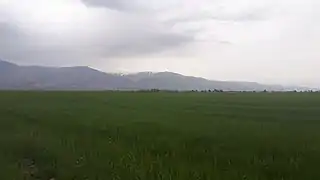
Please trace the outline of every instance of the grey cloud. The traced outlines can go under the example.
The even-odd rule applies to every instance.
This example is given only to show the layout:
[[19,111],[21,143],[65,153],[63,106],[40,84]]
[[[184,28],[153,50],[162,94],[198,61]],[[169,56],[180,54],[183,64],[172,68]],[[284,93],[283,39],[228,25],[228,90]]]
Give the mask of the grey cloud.
[[[101,15],[97,21],[100,24],[82,25],[78,27],[85,26],[91,30],[82,32],[75,28],[73,34],[63,34],[59,37],[57,34],[41,33],[24,29],[14,22],[2,23],[0,29],[0,55],[10,59],[14,59],[18,61],[50,63],[59,64],[68,64],[68,62],[81,62],[92,61],[92,59],[99,59],[123,57],[137,57],[152,54],[160,53],[167,50],[174,49],[179,46],[196,42],[195,35],[202,32],[185,30],[185,31],[174,32],[171,27],[156,19],[152,13],[147,17],[131,14],[124,12],[113,13],[106,10],[105,14]],[[132,10],[140,7],[138,0],[99,0],[82,0],[86,5],[96,7],[106,7],[123,11]],[[32,27],[32,24],[28,24],[33,30],[40,27]],[[214,41],[219,42],[219,40]]]
[[120,39],[115,41],[113,44],[106,44],[105,47],[104,56],[130,56],[140,54],[145,54],[161,52],[161,51],[179,46],[190,42],[194,40],[193,39],[192,37],[179,34],[169,33],[160,33],[159,32],[155,33],[143,34],[144,33],[133,35],[130,39],[122,40]]
[[[105,7],[111,9],[115,9],[125,13],[129,12],[138,13],[144,12],[146,16],[153,16],[158,19],[153,19],[167,28],[180,28],[180,31],[189,36],[189,40],[193,39],[194,42],[212,42],[224,44],[231,44],[231,42],[227,40],[217,37],[206,39],[205,40],[196,38],[197,35],[205,33],[209,29],[203,28],[198,28],[195,26],[190,29],[190,25],[187,23],[201,23],[205,21],[213,21],[234,23],[237,22],[246,23],[244,22],[264,21],[268,19],[273,12],[272,11],[273,7],[269,6],[252,7],[235,12],[224,12],[218,9],[217,10],[207,11],[197,10],[198,6],[190,12],[185,12],[179,13],[179,10],[184,8],[183,1],[188,6],[192,7],[192,1],[171,0],[176,3],[170,4],[170,8],[153,8],[155,4],[153,3],[156,1],[148,0],[150,1],[142,0],[82,0],[86,5],[94,7]],[[217,3],[217,7],[219,7],[219,2],[213,2],[204,0],[200,0],[203,4],[203,6],[210,5]],[[167,12],[173,16],[169,16],[163,19],[162,15],[166,16]],[[168,4],[169,1],[164,1],[163,4]]]
[[132,3],[132,0],[82,0],[82,2],[88,6],[97,7],[106,7],[110,9],[121,10],[129,10],[133,8],[132,6],[134,6],[134,3]]
[[240,22],[259,21],[263,21],[268,19],[272,13],[271,9],[267,8],[262,9],[260,8],[256,8],[258,9],[253,9],[249,11],[245,11],[234,13],[217,13],[213,12],[209,13],[204,13],[190,14],[186,16],[182,16],[174,18],[169,19],[164,21],[165,24],[172,25],[183,23],[196,22],[200,22],[209,20],[225,22]]
[[[259,7],[234,13],[218,12],[202,12],[202,11],[185,15],[181,15],[177,17],[169,19],[163,22],[171,24],[180,23],[194,21],[200,21],[209,19],[213,20],[222,21],[258,21],[267,19],[273,8],[273,7],[268,6],[266,7]],[[122,11],[139,10],[137,11],[150,12],[142,5],[147,5],[150,1],[138,0],[82,0],[83,3],[89,6],[98,7],[105,7],[110,9],[114,9]],[[152,4],[147,8],[160,12],[153,12],[154,14],[159,13],[164,13],[164,9],[160,10],[161,8],[156,10],[152,8]],[[176,5],[171,8],[177,9],[184,8]]]
[[28,37],[26,33],[22,31],[19,27],[13,24],[7,23],[0,23],[0,40],[1,38],[0,45],[0,53],[5,54],[11,53],[15,53],[16,49],[20,49],[22,47],[28,47],[29,43],[33,42],[31,41],[33,40],[29,37]]
[[74,37],[66,36],[61,36],[46,34],[28,33],[19,27],[12,24],[4,23],[0,23],[0,55],[4,56],[5,58],[35,62],[46,62],[54,61],[55,63],[63,63],[63,61],[80,62],[91,61],[95,59],[121,57],[132,57],[161,52],[193,41],[193,37],[183,34],[174,33],[169,31],[159,30],[148,26],[136,28],[128,27],[124,26],[120,28],[114,28],[109,32],[103,33],[103,29],[99,30],[98,33],[92,36],[85,32],[78,34]]
[[167,10],[173,8],[179,8],[179,4],[180,6],[183,1],[177,0],[164,0],[160,1],[156,0],[81,0],[86,6],[91,7],[96,7],[100,8],[102,7],[106,8],[120,11],[124,11],[144,13],[154,13],[153,10],[160,11]]
[[[0,22],[0,56],[18,61],[47,63],[62,64],[85,62],[91,62],[100,59],[123,57],[137,57],[149,54],[155,54],[193,42],[194,40],[193,34],[180,32],[175,32],[170,28],[165,27],[152,16],[143,16],[111,11],[107,9],[98,13],[95,13],[95,8],[87,8],[90,14],[96,14],[91,21],[76,24],[71,26],[71,33],[58,30],[46,30],[47,26],[54,27],[56,24],[43,24],[31,21],[23,21],[29,17],[18,19],[12,13],[5,13],[0,4],[0,14],[3,12],[7,19],[17,19],[16,21]],[[102,6],[110,9],[127,10],[133,8],[137,2],[126,0],[107,1],[82,0],[89,6]],[[61,27],[64,25],[56,25]]]

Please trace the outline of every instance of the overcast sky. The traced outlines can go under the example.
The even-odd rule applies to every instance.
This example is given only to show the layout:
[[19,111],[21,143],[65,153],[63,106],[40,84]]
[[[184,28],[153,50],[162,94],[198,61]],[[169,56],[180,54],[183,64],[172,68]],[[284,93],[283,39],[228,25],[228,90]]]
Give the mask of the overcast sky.
[[320,85],[320,0],[314,0],[146,0],[0,0],[0,58],[24,65],[69,66],[78,65],[85,65],[109,72],[168,71],[220,80],[242,80],[266,83],[296,84],[314,86]]

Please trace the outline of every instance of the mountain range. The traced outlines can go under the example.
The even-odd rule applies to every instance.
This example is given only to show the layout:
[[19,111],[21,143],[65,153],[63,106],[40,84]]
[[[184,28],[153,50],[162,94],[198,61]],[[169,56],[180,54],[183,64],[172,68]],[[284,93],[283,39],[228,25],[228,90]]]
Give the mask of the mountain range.
[[31,66],[21,66],[6,61],[0,60],[0,89],[3,90],[145,90],[149,89],[172,90],[184,91],[195,90],[210,90],[217,89],[227,91],[261,91],[265,90],[272,91],[280,91],[300,89],[296,87],[285,87],[278,85],[265,85],[253,82],[242,82],[220,81],[215,81],[197,77],[187,76],[171,72],[143,72],[132,74],[123,75],[102,72],[86,66],[66,67],[53,67]]

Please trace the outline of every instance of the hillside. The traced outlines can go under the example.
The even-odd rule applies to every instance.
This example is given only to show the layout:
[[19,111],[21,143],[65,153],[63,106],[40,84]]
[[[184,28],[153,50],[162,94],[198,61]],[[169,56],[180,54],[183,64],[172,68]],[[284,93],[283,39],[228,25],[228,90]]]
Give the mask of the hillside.
[[152,89],[175,90],[198,90],[219,89],[227,91],[261,91],[265,90],[274,91],[281,91],[285,88],[281,86],[262,85],[258,83],[250,82],[213,81],[202,78],[189,76],[184,76],[176,73],[168,72],[161,72],[157,73],[149,72],[144,72],[126,75],[118,75],[102,72],[85,66],[71,67],[52,67],[30,66],[20,66],[15,64],[0,60],[0,89],[7,90],[13,89],[16,90],[129,90]]

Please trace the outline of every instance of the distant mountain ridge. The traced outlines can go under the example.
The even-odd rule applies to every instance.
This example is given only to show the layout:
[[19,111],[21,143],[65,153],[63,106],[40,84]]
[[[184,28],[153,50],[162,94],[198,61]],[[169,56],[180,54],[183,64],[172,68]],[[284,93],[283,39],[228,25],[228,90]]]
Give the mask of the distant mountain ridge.
[[121,75],[102,72],[85,66],[67,67],[53,67],[31,66],[21,66],[5,61],[0,60],[0,89],[5,90],[144,90],[149,89],[172,90],[186,91],[187,90],[210,90],[217,89],[227,91],[261,91],[265,90],[272,91],[278,91],[289,90],[284,87],[277,85],[267,85],[251,82],[239,82],[217,81],[207,80],[207,79],[183,75],[171,72],[161,72],[157,73],[151,72],[142,72],[134,74]]

